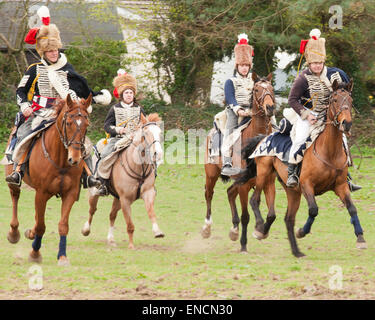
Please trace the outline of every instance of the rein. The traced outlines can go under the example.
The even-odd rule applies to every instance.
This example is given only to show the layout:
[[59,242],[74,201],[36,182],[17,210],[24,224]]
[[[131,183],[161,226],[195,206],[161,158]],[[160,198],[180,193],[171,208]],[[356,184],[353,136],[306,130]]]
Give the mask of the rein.
[[[348,97],[341,94],[336,91],[335,93],[338,95],[343,98],[342,104],[338,112],[333,113],[333,119],[330,119],[328,115],[326,125],[332,125],[336,127],[337,129],[340,124],[338,121],[338,116],[345,110],[349,110],[349,108],[348,104],[344,104],[344,103]],[[335,170],[336,170],[337,174],[340,174],[344,170],[348,163],[348,157],[346,157],[345,165],[340,168],[337,168],[327,161],[320,156],[319,155],[316,150],[316,139],[314,142],[313,148],[313,152],[314,156],[326,165],[331,168]],[[330,107],[333,106],[333,98],[334,100],[333,94],[332,94],[329,101],[328,111],[332,112]]]
[[[128,152],[125,149],[125,158],[127,165],[128,166],[125,165],[123,161],[123,157],[120,156],[120,163],[123,169],[128,176],[138,181],[139,183],[138,189],[137,192],[137,198],[138,200],[140,194],[140,190],[142,186],[145,181],[156,167],[156,163],[149,164],[147,163],[142,162],[142,170],[141,174],[132,169],[129,164]],[[152,143],[148,144],[146,138],[144,141],[145,145],[146,143],[145,150],[149,150],[152,145],[157,142],[161,143],[160,142],[159,140],[155,139]],[[142,133],[144,128],[150,125],[156,125],[156,123],[154,122],[149,122],[147,123],[141,127]],[[130,143],[135,147],[139,146],[140,145],[135,145],[133,141]],[[139,156],[139,152],[138,150],[138,154]],[[126,167],[128,167],[128,171]]]
[[[78,109],[78,114],[70,115],[66,112],[65,112],[62,123],[63,129],[63,134],[60,130],[56,120],[55,125],[57,130],[61,141],[65,149],[67,150],[69,146],[73,145],[72,148],[83,151],[85,150],[84,143],[86,132],[81,141],[77,142],[74,139],[79,131],[80,132],[81,125],[77,123],[77,121],[75,118],[74,121],[77,128],[72,137],[69,141],[66,132],[66,121],[67,117],[72,118],[79,117],[83,117],[88,119],[88,115],[82,115],[80,107]],[[69,170],[72,166],[62,167],[58,166],[56,163],[51,157],[48,152],[45,143],[45,130],[42,133],[41,145],[42,143],[42,149],[44,156],[53,166],[58,172],[61,176],[60,187],[60,195],[61,195],[64,183],[64,176]],[[79,147],[76,147],[75,144],[79,145]]]

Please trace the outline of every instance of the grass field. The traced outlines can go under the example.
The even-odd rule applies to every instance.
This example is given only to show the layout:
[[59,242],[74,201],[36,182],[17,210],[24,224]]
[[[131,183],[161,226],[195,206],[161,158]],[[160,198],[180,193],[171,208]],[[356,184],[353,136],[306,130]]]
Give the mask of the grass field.
[[[57,267],[58,234],[57,226],[60,215],[60,199],[52,198],[47,205],[46,218],[47,229],[43,241],[41,251],[44,260],[39,269],[41,290],[31,290],[35,276],[32,264],[27,261],[32,242],[23,236],[23,232],[34,225],[34,192],[24,185],[19,205],[19,214],[21,238],[18,244],[10,244],[6,238],[11,216],[11,202],[7,186],[4,181],[4,166],[0,167],[0,243],[2,248],[0,255],[0,299],[334,299],[375,299],[375,153],[369,149],[363,159],[359,170],[350,169],[355,182],[364,188],[352,195],[354,200],[368,245],[368,250],[358,250],[355,246],[355,237],[348,212],[332,192],[318,197],[319,214],[312,228],[312,233],[298,241],[300,249],[308,256],[298,259],[292,256],[283,219],[286,208],[286,198],[281,185],[277,183],[276,211],[277,218],[267,239],[260,242],[251,237],[254,223],[252,212],[249,228],[248,254],[240,254],[240,242],[232,242],[227,235],[231,226],[231,217],[225,191],[229,184],[217,183],[213,203],[213,229],[210,239],[202,239],[200,232],[204,222],[205,210],[203,165],[162,165],[158,171],[156,209],[159,225],[166,236],[161,239],[153,239],[150,222],[141,199],[134,204],[132,214],[135,227],[135,250],[128,250],[126,227],[121,211],[117,218],[115,236],[117,247],[107,247],[106,238],[109,224],[108,215],[112,201],[111,197],[101,198],[89,237],[82,237],[80,230],[88,216],[87,190],[82,190],[80,201],[75,203],[71,212],[67,251],[71,267]],[[303,198],[297,218],[296,227],[301,227],[307,218],[307,206]],[[262,214],[266,214],[264,197],[262,199]],[[357,157],[355,163],[360,164]]]

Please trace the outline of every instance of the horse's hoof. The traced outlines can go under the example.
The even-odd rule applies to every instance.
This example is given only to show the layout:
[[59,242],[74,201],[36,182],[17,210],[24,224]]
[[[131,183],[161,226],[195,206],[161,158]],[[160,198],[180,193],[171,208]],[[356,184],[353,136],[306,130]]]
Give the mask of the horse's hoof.
[[42,263],[42,256],[39,251],[36,251],[32,250],[29,255],[28,261],[32,263],[38,263],[38,264]]
[[202,229],[201,233],[202,237],[206,239],[207,238],[209,238],[211,234],[211,230],[210,226],[204,226]]
[[32,231],[31,233],[31,229],[27,229],[24,234],[27,239],[33,240],[35,236],[36,235],[31,235]]
[[114,239],[108,239],[107,241],[107,245],[113,247],[117,247],[117,245]]
[[88,236],[90,233],[90,226],[87,220],[82,228],[81,232],[83,236]]
[[359,249],[367,249],[367,244],[363,236],[364,235],[359,235],[357,239],[356,246]]
[[253,237],[258,240],[262,240],[266,238],[267,236],[268,238],[268,234],[266,235],[265,235],[262,233],[256,230],[254,230],[254,232],[252,234]]
[[157,233],[153,236],[156,238],[163,238],[165,236],[163,232],[158,232],[160,233]]
[[296,252],[298,253],[294,253],[294,256],[298,258],[301,258],[307,256],[305,254],[301,252]]
[[88,236],[90,233],[90,229],[82,229],[81,232],[83,236]]
[[248,252],[246,247],[241,247],[240,254],[248,254]]
[[65,256],[61,256],[58,260],[57,265],[60,266],[65,267],[70,266],[70,262],[68,258]]
[[299,228],[297,232],[296,231],[296,236],[297,238],[301,238],[305,237],[306,233],[304,232],[302,228]]
[[9,231],[7,237],[8,241],[13,244],[16,244],[20,239],[20,234],[19,230],[14,231],[16,232]]
[[234,228],[232,227],[229,233],[229,238],[233,241],[237,241],[239,237],[239,232],[238,228]]
[[135,250],[135,248],[134,244],[129,244],[128,249],[133,250]]

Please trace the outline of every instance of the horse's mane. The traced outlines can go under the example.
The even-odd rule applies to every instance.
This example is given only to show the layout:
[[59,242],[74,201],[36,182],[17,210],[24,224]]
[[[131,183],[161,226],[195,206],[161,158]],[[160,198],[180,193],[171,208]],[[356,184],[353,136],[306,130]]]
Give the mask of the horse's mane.
[[65,100],[60,98],[57,98],[55,102],[55,114],[57,118],[64,107],[65,105]]
[[161,117],[156,113],[151,113],[147,118],[148,122],[158,122],[162,121]]

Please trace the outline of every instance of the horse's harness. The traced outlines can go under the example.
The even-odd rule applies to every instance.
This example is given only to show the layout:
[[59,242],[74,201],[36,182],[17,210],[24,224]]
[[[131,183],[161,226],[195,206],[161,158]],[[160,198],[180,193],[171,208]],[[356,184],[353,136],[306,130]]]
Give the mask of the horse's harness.
[[[270,96],[274,104],[275,102],[274,94],[269,90],[268,85],[266,86],[261,85],[262,89],[263,88],[261,96],[258,99],[255,94],[256,93],[253,93],[254,99],[254,101],[258,107],[260,107],[256,113],[252,114],[253,116],[258,115],[262,116],[266,116],[266,113],[263,107],[264,100],[266,96]],[[266,127],[268,128],[270,121],[271,121],[269,116],[268,119]],[[261,80],[258,82],[266,83],[266,82]],[[253,90],[255,91],[255,85]]]
[[[60,139],[63,144],[65,149],[67,150],[69,146],[74,145],[71,147],[84,153],[85,148],[84,143],[87,129],[79,142],[74,140],[77,134],[80,132],[82,123],[78,123],[76,118],[78,117],[88,119],[88,116],[81,113],[81,109],[78,107],[78,113],[72,114],[67,114],[70,112],[65,112],[62,122],[62,133],[56,120],[55,124],[56,128],[59,134]],[[45,143],[45,131],[43,131],[41,140],[43,153],[45,157],[54,167],[58,171],[61,176],[60,187],[60,194],[61,196],[64,180],[64,176],[72,166],[62,167],[58,166],[55,162],[50,156],[46,148]],[[68,139],[66,129],[68,116],[71,120],[73,118],[76,125],[76,130],[73,135],[71,139]],[[85,157],[81,155],[81,158]],[[74,146],[78,145],[79,147]]]
[[[334,113],[333,115],[333,119],[329,119],[328,114],[327,116],[327,120],[326,124],[330,125],[331,124],[335,126],[337,128],[340,124],[338,121],[338,116],[345,110],[349,110],[349,104],[344,104],[344,103],[348,97],[348,95],[343,95],[336,91],[334,93],[339,96],[343,98],[342,104],[339,111]],[[346,160],[344,166],[340,168],[337,168],[327,161],[321,157],[319,155],[316,150],[316,140],[314,141],[313,150],[313,154],[321,161],[326,165],[331,168],[336,170],[337,174],[339,174],[344,170],[348,163],[348,157],[346,157]],[[329,104],[328,109],[329,111],[331,104],[333,107],[333,102],[337,102],[333,100],[335,98],[333,94],[332,94],[329,100]],[[330,122],[327,121],[330,120]]]
[[[120,163],[126,174],[132,178],[138,181],[137,198],[138,199],[140,195],[140,190],[143,184],[153,171],[156,171],[157,166],[156,165],[156,161],[152,161],[151,165],[148,161],[146,164],[142,161],[141,169],[141,174],[132,169],[129,165],[128,153],[125,149],[125,159],[127,164],[128,170],[123,161],[122,157],[120,157]],[[138,150],[139,159],[141,157],[140,152],[145,151],[147,155],[152,145],[161,141],[155,138],[151,143],[148,143],[146,137],[144,140],[145,146],[145,150]],[[142,131],[142,136],[144,135],[143,130],[146,127],[152,125],[157,125],[156,122],[148,122],[141,127]],[[131,144],[136,147],[136,146],[132,140]]]

